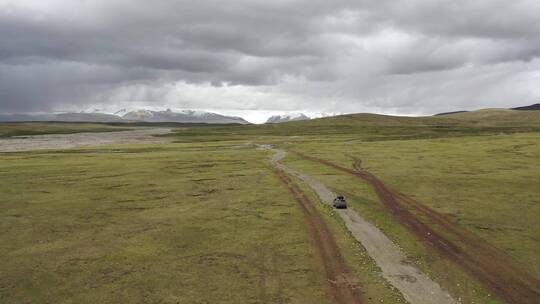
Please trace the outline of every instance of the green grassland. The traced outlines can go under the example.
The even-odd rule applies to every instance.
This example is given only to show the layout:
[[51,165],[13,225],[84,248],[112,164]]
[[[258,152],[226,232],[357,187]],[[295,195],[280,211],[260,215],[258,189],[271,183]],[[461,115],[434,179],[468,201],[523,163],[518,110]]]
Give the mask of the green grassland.
[[325,283],[312,252],[300,210],[266,164],[266,153],[212,147],[168,146],[163,149],[143,147],[121,150],[76,150],[2,155],[1,162],[1,255],[0,298],[2,303],[193,303],[286,302],[313,303],[324,299]]
[[[540,111],[483,110],[435,117],[396,117],[368,114],[359,114],[274,125],[222,126],[183,126],[170,135],[175,144],[139,145],[0,154],[0,255],[0,303],[7,303],[179,303],[328,303],[324,272],[313,252],[307,226],[292,196],[272,171],[268,163],[269,153],[253,148],[249,143],[274,144],[283,149],[300,151],[350,168],[354,157],[361,159],[363,167],[376,175],[391,187],[448,216],[509,255],[535,275],[540,274]],[[423,244],[385,212],[373,190],[358,178],[289,153],[283,162],[315,177],[337,192],[347,195],[352,207],[381,229],[407,252],[411,262],[419,266],[463,303],[503,303],[470,275]],[[369,303],[403,303],[403,298],[381,278],[379,270],[329,207],[319,204],[319,208],[334,234],[340,248],[364,289]],[[61,132],[55,124],[32,124],[21,132]],[[314,201],[319,201],[308,188],[296,180]],[[86,127],[109,128],[114,126],[98,124]],[[0,133],[7,134],[6,127],[1,125]]]
[[[350,167],[354,158],[359,158],[366,169],[378,176],[391,187],[450,217],[455,222],[473,232],[513,257],[524,268],[535,275],[540,276],[540,205],[540,111],[482,110],[473,112],[433,117],[393,117],[369,114],[360,114],[275,125],[251,126],[239,128],[211,128],[201,132],[195,129],[179,131],[175,136],[177,142],[192,141],[221,140],[228,138],[250,140],[260,143],[273,143],[282,148],[299,151],[333,161],[345,167]],[[285,160],[289,166],[300,169],[318,178],[338,192],[348,196],[354,208],[382,229],[407,252],[412,260],[464,303],[501,303],[496,297],[466,272],[423,245],[386,213],[374,192],[366,183],[347,174],[289,154]]]
[[[286,147],[331,160],[344,166],[351,167],[352,156],[360,158],[365,169],[374,173],[390,186],[440,212],[449,215],[455,221],[515,258],[524,268],[538,276],[540,272],[540,260],[537,254],[540,250],[540,190],[537,186],[540,182],[540,133],[522,133],[510,135],[473,136],[428,140],[402,140],[356,143],[329,141],[326,146],[318,142],[287,143]],[[319,179],[339,193],[345,194],[354,208],[380,228],[403,248],[414,261],[418,265],[465,303],[498,303],[495,299],[474,279],[426,247],[419,244],[415,237],[408,232],[387,214],[374,192],[366,183],[345,173],[300,158],[289,154],[285,162],[290,166],[301,170]]]
[[[530,270],[540,275],[540,226],[540,133],[521,133],[512,135],[469,136],[448,138],[367,142],[333,142],[327,145],[322,145],[318,142],[313,143],[287,144],[289,148],[331,160],[344,166],[351,167],[352,157],[361,159],[364,168],[378,176],[390,186],[442,213],[450,215],[456,222],[474,232],[522,262]],[[338,184],[358,184],[362,181],[348,178]],[[309,172],[316,175],[321,165],[309,164],[313,168]],[[306,162],[298,160],[290,166],[300,166],[299,162]]]
[[[269,153],[236,142],[222,142],[203,144],[174,144],[157,147],[145,145],[76,149],[2,154],[0,161],[0,205],[0,254],[4,257],[0,262],[0,303],[308,303],[325,303],[327,283],[321,266],[314,254],[303,216],[287,188],[283,186],[268,164]],[[361,274],[361,284],[368,287],[369,303],[403,303],[402,299],[377,273],[377,268],[359,245],[354,243],[339,222],[330,222],[332,229],[339,231],[338,239],[355,272]]]
[[[353,156],[361,159],[365,168],[379,177],[392,187],[440,212],[450,215],[454,220],[512,255],[540,276],[540,257],[536,253],[540,252],[540,188],[534,185],[540,185],[540,133],[524,133],[509,135],[453,138],[428,140],[388,141],[348,144],[334,144],[322,149],[319,144],[289,145],[293,148],[337,162],[349,167]],[[360,181],[351,180],[354,184]]]
[[[363,168],[375,174],[391,187],[450,217],[456,222],[465,227],[513,257],[523,268],[540,277],[540,219],[540,133],[524,131],[535,127],[539,120],[531,119],[528,124],[520,121],[513,125],[498,117],[494,123],[484,122],[474,122],[483,125],[472,134],[440,133],[435,136],[415,138],[410,126],[404,125],[398,136],[387,135],[374,139],[371,134],[362,133],[315,137],[307,136],[291,137],[278,143],[285,149],[298,151],[332,161],[346,167],[352,167],[353,158],[361,159]],[[499,302],[479,283],[460,269],[440,257],[428,247],[420,245],[414,237],[384,212],[382,205],[373,191],[366,183],[347,174],[290,154],[285,160],[287,164],[318,178],[337,192],[348,196],[352,206],[374,223],[405,249],[413,261],[438,281],[457,298],[461,298],[464,303],[495,303]],[[493,132],[494,125],[499,125],[497,132]],[[479,114],[467,113],[471,117]]]
[[119,131],[130,130],[126,127],[109,125],[105,124],[91,123],[38,123],[29,122],[25,123],[0,123],[0,138],[5,137],[37,135],[50,134],[66,134],[86,132],[102,132]]
[[424,245],[411,233],[385,212],[384,208],[378,199],[373,189],[361,181],[334,169],[324,167],[301,159],[290,154],[285,163],[311,175],[328,185],[335,192],[346,196],[350,207],[354,208],[358,213],[380,229],[406,252],[408,257],[408,262],[413,263],[426,273],[456,298],[460,299],[462,303],[504,303],[491,295],[477,280],[455,265],[442,257],[431,248]]

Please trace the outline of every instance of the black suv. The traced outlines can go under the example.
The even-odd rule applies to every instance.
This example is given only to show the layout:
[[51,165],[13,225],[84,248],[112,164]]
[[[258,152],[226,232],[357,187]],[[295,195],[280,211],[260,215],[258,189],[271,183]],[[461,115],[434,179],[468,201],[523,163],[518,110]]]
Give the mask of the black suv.
[[341,196],[337,196],[333,201],[333,207],[337,208],[338,209],[347,209],[347,203],[345,197],[340,195]]

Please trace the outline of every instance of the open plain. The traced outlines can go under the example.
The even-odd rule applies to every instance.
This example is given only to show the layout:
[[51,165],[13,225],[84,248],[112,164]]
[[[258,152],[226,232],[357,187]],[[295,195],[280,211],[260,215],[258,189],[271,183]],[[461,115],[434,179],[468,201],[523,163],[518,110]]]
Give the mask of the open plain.
[[[409,118],[360,114],[273,125],[162,127],[140,129],[99,124],[76,129],[69,123],[47,134],[2,139],[0,165],[0,252],[5,258],[0,261],[0,302],[5,303],[218,303],[537,303],[540,298],[540,222],[540,117],[537,112],[483,111],[439,117]],[[346,195],[350,207],[343,212],[328,204],[336,194]],[[2,127],[20,135],[15,124]],[[41,123],[32,132],[43,133]]]

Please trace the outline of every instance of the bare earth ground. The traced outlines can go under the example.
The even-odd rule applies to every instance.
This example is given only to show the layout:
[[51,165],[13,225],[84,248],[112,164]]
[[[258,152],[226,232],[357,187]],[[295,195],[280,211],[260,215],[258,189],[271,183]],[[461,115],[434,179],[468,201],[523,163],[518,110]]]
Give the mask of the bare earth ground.
[[[407,259],[406,255],[387,237],[376,227],[365,220],[356,212],[350,208],[337,211],[355,238],[365,247],[369,254],[376,262],[381,269],[384,277],[403,294],[404,298],[411,303],[420,304],[427,304],[434,303],[443,304],[457,303],[454,299],[436,283],[414,266],[406,263]],[[323,202],[331,204],[333,199],[336,195],[321,183],[311,177],[294,170],[279,162],[285,157],[285,152],[281,150],[274,150],[275,153],[271,161],[274,166],[285,173],[298,177],[311,187],[317,194]]]
[[119,144],[154,143],[165,143],[171,141],[167,138],[161,137],[155,137],[154,135],[166,134],[170,132],[170,129],[164,128],[139,128],[139,129],[127,131],[86,133],[62,134],[56,134],[38,135],[4,138],[0,139],[0,152],[12,152],[27,151],[39,149],[58,149]]

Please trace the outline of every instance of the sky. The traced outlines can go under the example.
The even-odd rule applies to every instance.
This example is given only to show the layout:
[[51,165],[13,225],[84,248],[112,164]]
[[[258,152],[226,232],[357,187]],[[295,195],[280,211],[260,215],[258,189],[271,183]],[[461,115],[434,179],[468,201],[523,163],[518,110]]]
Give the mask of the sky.
[[456,110],[529,105],[540,100],[540,0],[399,0],[353,0],[349,1],[331,0],[199,0],[195,1],[97,0],[0,0],[0,113],[35,113],[61,111],[77,111],[94,108],[109,112],[125,108],[212,110],[219,113],[237,115],[258,121],[274,114],[300,112],[308,114],[369,112],[403,115],[423,115]]

